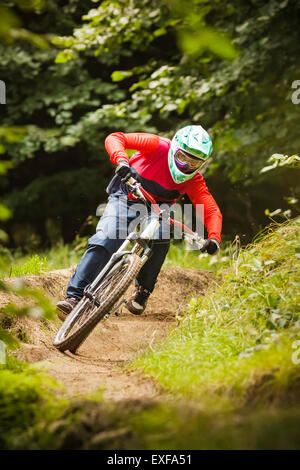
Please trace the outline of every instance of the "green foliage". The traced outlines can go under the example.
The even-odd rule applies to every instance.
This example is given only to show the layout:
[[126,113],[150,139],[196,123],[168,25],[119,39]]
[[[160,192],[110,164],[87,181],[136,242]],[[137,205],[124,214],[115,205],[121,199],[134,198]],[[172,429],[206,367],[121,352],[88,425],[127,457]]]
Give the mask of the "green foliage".
[[[108,183],[108,178],[100,168],[76,169],[38,178],[33,181],[22,190],[15,189],[5,200],[6,205],[14,212],[14,219],[12,226],[12,237],[16,244],[30,247],[30,240],[35,234],[34,224],[41,224],[45,229],[48,238],[52,241],[53,239],[49,229],[49,221],[57,230],[57,237],[62,237],[68,241],[72,241],[83,225],[84,235],[93,233],[97,221],[96,216],[92,217],[96,212],[96,208],[105,195],[104,189]],[[28,224],[28,205],[29,201],[34,215],[31,216],[31,224]],[[62,194],[63,198],[57,206],[57,194]],[[88,214],[92,219],[92,224],[85,224]],[[39,243],[37,239],[37,246],[32,245],[36,251]],[[19,224],[14,223],[15,219],[19,221]]]
[[[4,221],[8,219],[11,215],[11,211],[4,205],[0,203],[0,221]],[[0,231],[0,243],[1,241],[3,242],[7,241],[8,238],[6,232],[4,232],[1,228]]]
[[[0,46],[0,76],[7,84],[7,103],[2,122],[7,126],[26,126],[26,135],[21,143],[8,143],[6,159],[17,165],[11,174],[0,177],[0,185],[15,215],[15,221],[24,222],[25,212],[38,235],[45,238],[45,227],[52,183],[69,173],[82,172],[81,184],[84,189],[79,217],[76,204],[68,203],[63,184],[58,185],[55,204],[50,205],[60,213],[62,225],[69,228],[62,234],[64,241],[71,241],[85,214],[89,214],[105,196],[104,188],[112,172],[103,143],[106,135],[114,130],[156,132],[169,137],[181,126],[193,123],[205,126],[213,137],[214,155],[205,176],[224,214],[224,230],[231,238],[237,233],[245,233],[248,238],[268,221],[264,214],[265,207],[278,207],[288,187],[293,189],[290,196],[298,197],[297,177],[292,173],[286,174],[283,165],[271,179],[267,173],[260,173],[267,156],[273,153],[295,155],[299,154],[298,107],[291,101],[292,85],[299,72],[297,59],[299,55],[298,27],[299,1],[279,2],[275,0],[233,1],[222,4],[217,1],[177,1],[123,0],[119,2],[102,1],[99,6],[90,1],[71,0],[58,7],[51,2],[42,3],[31,15],[19,13],[24,29],[38,35],[45,32],[56,36],[48,49],[38,49],[29,42],[20,40]],[[105,177],[99,181],[91,178],[86,168]],[[6,231],[13,235],[15,226],[7,220]]]
[[[300,167],[300,159],[298,155],[294,155],[290,156],[279,154],[273,154],[267,161],[271,165],[266,166],[261,169],[260,173],[268,172],[276,168],[284,167],[288,168],[299,169]],[[274,217],[278,216],[284,219],[290,219],[292,215],[292,210],[295,211],[295,215],[299,215],[299,208],[297,205],[298,201],[297,197],[293,196],[285,196],[284,198],[287,202],[290,207],[285,210],[278,208],[272,211],[265,209],[265,214],[274,222]],[[293,190],[291,194],[296,194]]]
[[87,244],[87,240],[84,238],[76,240],[72,245],[60,245],[56,246],[45,252],[45,256],[47,260],[48,269],[57,269],[68,268],[77,265],[82,255],[86,248]]
[[181,1],[175,0],[169,0],[168,2],[172,16],[177,19],[178,39],[179,46],[183,53],[194,58],[203,56],[203,52],[208,51],[216,55],[229,60],[235,59],[237,55],[236,49],[226,33],[219,31],[215,28],[207,26],[207,22],[206,18],[214,12],[219,6],[217,1],[193,1],[193,9],[190,2],[186,0]]
[[51,302],[43,293],[43,292],[37,289],[33,289],[26,287],[22,279],[18,279],[13,284],[9,285],[2,282],[1,289],[10,292],[12,292],[24,298],[28,298],[33,300],[35,304],[34,306],[30,306],[18,307],[13,303],[8,304],[2,308],[2,312],[6,314],[18,316],[27,315],[37,318],[54,319],[54,310],[53,306]]
[[19,40],[27,41],[39,48],[47,48],[49,39],[46,35],[35,34],[27,29],[22,28],[22,21],[11,8],[16,6],[24,10],[33,10],[37,13],[40,13],[44,7],[45,2],[43,0],[31,1],[20,0],[10,1],[4,0],[3,4],[0,8],[0,41],[7,43],[12,43]]
[[202,55],[205,50],[229,60],[235,59],[237,57],[237,53],[228,37],[215,31],[211,28],[206,27],[202,27],[200,32],[196,28],[195,31],[190,31],[190,28],[183,32],[179,36],[179,45],[185,54],[193,57]]
[[222,281],[202,298],[191,300],[189,307],[179,327],[174,330],[167,340],[152,353],[138,360],[135,364],[156,379],[162,385],[173,392],[208,400],[214,406],[227,399],[242,404],[247,398],[248,390],[269,373],[269,382],[258,389],[256,398],[261,404],[272,395],[274,400],[296,386],[299,379],[300,370],[292,361],[292,345],[299,335],[300,318],[299,313],[299,293],[300,279],[298,266],[299,260],[299,218],[260,236],[256,243],[245,250],[238,250],[233,260],[233,268],[224,272]]
[[[91,49],[96,56],[101,56],[100,60],[105,63],[117,63],[121,56],[132,56],[134,51],[145,50],[156,37],[167,33],[167,28],[172,22],[168,21],[168,13],[166,7],[156,0],[139,0],[135,1],[129,0],[123,0],[116,2],[106,1],[102,2],[100,6],[89,11],[83,18],[88,23],[79,28],[76,28],[73,36],[63,37],[58,37],[53,40],[54,45],[68,48],[58,54],[56,61],[64,62],[72,58],[74,52],[81,52],[87,49]],[[128,49],[124,48],[123,43],[129,43],[131,47]]]
[[[175,449],[215,450],[250,449],[254,450],[271,449],[299,449],[299,435],[297,431],[299,426],[299,411],[297,407],[286,410],[277,410],[275,414],[273,409],[243,410],[242,412],[228,413],[216,413],[215,410],[211,413],[195,407],[186,405],[157,405],[138,413],[132,413],[129,421],[133,432],[140,438],[138,449],[158,450]],[[127,449],[137,448],[123,440],[122,444]]]
[[12,336],[9,332],[1,328],[0,331],[0,341],[3,341],[9,350],[10,349],[14,349],[18,347],[19,347],[19,343],[17,339]]
[[278,167],[283,167],[285,166],[293,168],[300,168],[300,158],[298,155],[294,155],[290,156],[279,154],[274,154],[266,161],[272,165],[270,165],[263,168],[262,167],[261,173],[267,172],[274,169]]
[[11,216],[11,212],[7,207],[2,204],[0,204],[0,220],[6,220]]
[[[53,320],[55,317],[55,311],[51,301],[47,298],[41,290],[28,288],[20,277],[15,282],[10,284],[0,279],[0,292],[11,293],[23,298],[25,305],[20,306],[13,302],[11,302],[2,307],[0,313],[0,321],[10,317],[15,318],[23,316],[29,316],[33,318]],[[19,344],[12,334],[5,329],[5,327],[0,326],[0,338],[10,350],[16,348]],[[34,264],[36,270],[36,260]]]
[[[54,448],[64,450],[110,450],[114,449],[123,450],[145,449],[150,450],[171,450],[194,449],[199,450],[216,449],[299,449],[299,409],[295,406],[288,409],[254,409],[246,409],[237,411],[233,413],[202,410],[201,403],[185,402],[157,402],[145,404],[141,403],[111,404],[85,401],[70,406],[66,411],[63,418],[47,428],[56,430],[56,435],[52,434],[50,441],[53,445],[46,444],[46,448]],[[174,456],[173,465],[180,462],[179,456]]]
[[14,368],[11,370],[0,368],[0,449],[19,448],[24,448],[24,444],[28,439],[33,441],[32,445],[34,446],[33,434],[37,431],[34,428],[51,421],[59,416],[65,403],[63,400],[57,400],[53,393],[57,386],[54,380],[31,367],[19,364],[14,364]]
[[217,273],[221,269],[228,267],[230,260],[230,248],[228,245],[225,249],[223,246],[221,250],[215,255],[211,256],[206,253],[201,253],[197,250],[189,250],[183,243],[178,243],[172,242],[168,254],[163,267],[174,266],[179,266],[183,268],[189,268],[205,270],[210,270]]
[[13,265],[12,268],[10,275],[13,277],[26,275],[27,274],[33,274],[37,275],[41,274],[41,272],[45,270],[47,266],[47,261],[45,257],[40,257],[39,255],[35,254],[30,257],[23,265]]
[[[10,127],[4,126],[0,126],[0,155],[5,153],[5,148],[4,144],[11,142],[20,142],[24,135],[24,130],[21,128]],[[0,222],[5,221],[10,218],[12,214],[10,210],[4,205],[0,202]],[[13,168],[14,166],[13,162],[0,160],[0,175],[5,175],[9,169]],[[0,228],[0,242],[8,242],[8,237],[6,232]],[[2,268],[3,262],[0,255],[0,269]]]

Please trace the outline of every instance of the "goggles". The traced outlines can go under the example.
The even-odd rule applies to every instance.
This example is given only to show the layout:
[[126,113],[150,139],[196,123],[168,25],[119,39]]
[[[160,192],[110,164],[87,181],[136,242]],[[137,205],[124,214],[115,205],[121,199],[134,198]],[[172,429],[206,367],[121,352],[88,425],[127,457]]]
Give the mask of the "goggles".
[[175,152],[174,157],[175,163],[177,167],[182,173],[186,174],[190,174],[198,170],[203,166],[206,161],[205,157],[207,156],[203,153],[203,158],[199,157],[196,157],[181,149],[179,149]]

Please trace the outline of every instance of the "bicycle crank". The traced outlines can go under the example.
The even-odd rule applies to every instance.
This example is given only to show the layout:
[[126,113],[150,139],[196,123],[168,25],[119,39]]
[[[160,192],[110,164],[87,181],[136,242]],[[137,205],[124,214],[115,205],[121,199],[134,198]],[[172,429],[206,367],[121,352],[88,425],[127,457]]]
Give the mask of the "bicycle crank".
[[111,315],[112,313],[116,316],[120,316],[122,312],[122,309],[121,312],[118,311],[121,306],[127,302],[125,298],[124,297],[121,301],[114,305],[111,311],[110,312]]

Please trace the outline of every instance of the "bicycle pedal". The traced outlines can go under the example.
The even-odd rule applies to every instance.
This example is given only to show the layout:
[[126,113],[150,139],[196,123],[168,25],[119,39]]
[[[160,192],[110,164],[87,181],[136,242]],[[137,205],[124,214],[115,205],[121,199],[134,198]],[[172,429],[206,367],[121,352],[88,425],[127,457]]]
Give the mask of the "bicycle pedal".
[[[126,300],[124,297],[116,306],[116,310],[113,312],[115,316],[119,316],[122,315],[123,311],[122,309],[122,305],[125,304],[126,306]],[[120,307],[120,311],[119,309]]]
[[123,313],[123,309],[122,306],[119,311],[118,309],[115,313],[114,311],[115,316],[121,316]]

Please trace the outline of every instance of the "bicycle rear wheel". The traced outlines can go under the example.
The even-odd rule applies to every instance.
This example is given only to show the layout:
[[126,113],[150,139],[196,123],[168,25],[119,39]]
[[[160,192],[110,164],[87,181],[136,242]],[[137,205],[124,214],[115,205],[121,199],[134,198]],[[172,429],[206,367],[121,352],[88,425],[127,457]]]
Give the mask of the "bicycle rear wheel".
[[132,280],[136,277],[143,264],[142,260],[137,254],[130,254],[119,261],[106,276],[93,294],[100,303],[100,307],[97,307],[89,298],[83,298],[65,320],[58,332],[54,340],[53,345],[62,352],[68,350],[74,353],[104,316],[110,312],[123,294],[124,294]]

